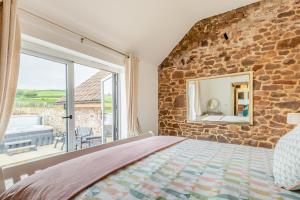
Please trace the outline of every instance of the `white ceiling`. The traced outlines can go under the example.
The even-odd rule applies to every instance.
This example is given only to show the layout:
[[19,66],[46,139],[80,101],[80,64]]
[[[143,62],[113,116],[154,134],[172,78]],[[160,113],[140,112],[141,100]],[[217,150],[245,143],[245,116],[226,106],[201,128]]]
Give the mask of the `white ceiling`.
[[155,65],[159,65],[191,27],[199,20],[237,8],[258,1],[256,0],[232,0],[228,1],[220,0],[20,0],[19,6],[31,11],[40,16],[45,17],[57,23],[107,45],[111,47],[127,53],[131,52],[137,55],[143,60]]

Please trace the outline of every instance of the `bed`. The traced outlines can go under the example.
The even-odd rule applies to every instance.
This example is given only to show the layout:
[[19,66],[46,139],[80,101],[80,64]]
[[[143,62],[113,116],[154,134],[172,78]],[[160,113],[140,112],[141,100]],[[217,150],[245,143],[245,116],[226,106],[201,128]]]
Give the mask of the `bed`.
[[[273,150],[261,148],[257,148],[239,145],[227,144],[205,141],[187,139],[175,142],[157,150],[117,170],[113,170],[113,173],[109,173],[82,190],[73,195],[71,199],[80,200],[119,199],[159,199],[159,200],[172,199],[261,199],[265,200],[270,199],[300,199],[300,194],[282,189],[276,186],[272,174],[272,168]],[[144,141],[144,147],[153,137],[149,137],[129,143]],[[6,197],[4,192],[3,200]],[[163,137],[154,137],[157,138],[165,138]]]
[[249,117],[237,116],[232,116],[216,115],[203,115],[205,116],[201,116],[201,121],[212,122],[212,121],[215,122],[232,122],[241,123],[245,123],[249,122]]

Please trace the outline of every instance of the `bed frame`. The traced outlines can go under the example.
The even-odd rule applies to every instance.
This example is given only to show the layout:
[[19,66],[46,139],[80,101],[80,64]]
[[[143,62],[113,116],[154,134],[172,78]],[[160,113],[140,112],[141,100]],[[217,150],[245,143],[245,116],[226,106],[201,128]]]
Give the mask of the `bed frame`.
[[[97,146],[81,150],[65,153],[37,160],[25,162],[25,163],[15,165],[11,166],[7,166],[0,169],[0,194],[10,187],[11,185],[16,183],[22,179],[49,167],[68,160],[87,154],[91,153],[108,148],[119,145],[138,140],[153,136],[150,134],[145,134],[138,136],[120,140],[113,142]],[[10,180],[11,184],[7,184]]]

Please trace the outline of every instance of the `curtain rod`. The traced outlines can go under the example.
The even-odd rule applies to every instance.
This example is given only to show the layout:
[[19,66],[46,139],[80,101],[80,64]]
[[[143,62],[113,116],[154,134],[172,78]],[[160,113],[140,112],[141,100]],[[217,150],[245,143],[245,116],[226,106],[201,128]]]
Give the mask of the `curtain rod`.
[[[81,42],[84,42],[82,41],[87,40],[98,45],[110,50],[124,56],[125,57],[129,58],[129,55],[126,54],[122,52],[112,48],[94,40],[87,37],[70,29],[56,23],[50,20],[37,15],[25,9],[21,8],[18,9],[32,16],[40,19],[47,22],[48,23],[58,27],[67,31],[73,34],[77,35],[81,37]],[[0,1],[1,3],[1,0]]]

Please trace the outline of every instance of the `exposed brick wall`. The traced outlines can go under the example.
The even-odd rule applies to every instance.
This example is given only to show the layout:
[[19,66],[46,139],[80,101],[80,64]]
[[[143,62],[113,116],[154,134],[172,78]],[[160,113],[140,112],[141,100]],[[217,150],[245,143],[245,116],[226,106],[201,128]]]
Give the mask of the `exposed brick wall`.
[[[290,112],[300,112],[300,0],[265,0],[232,11],[197,22],[159,67],[159,134],[164,135],[176,135],[199,139],[272,148],[281,136],[293,127],[286,124],[286,115]],[[205,77],[247,71],[254,71],[254,125],[227,125],[192,123],[187,123],[186,90],[186,80],[190,78]],[[223,36],[224,32],[229,36],[229,40],[225,40]]]

